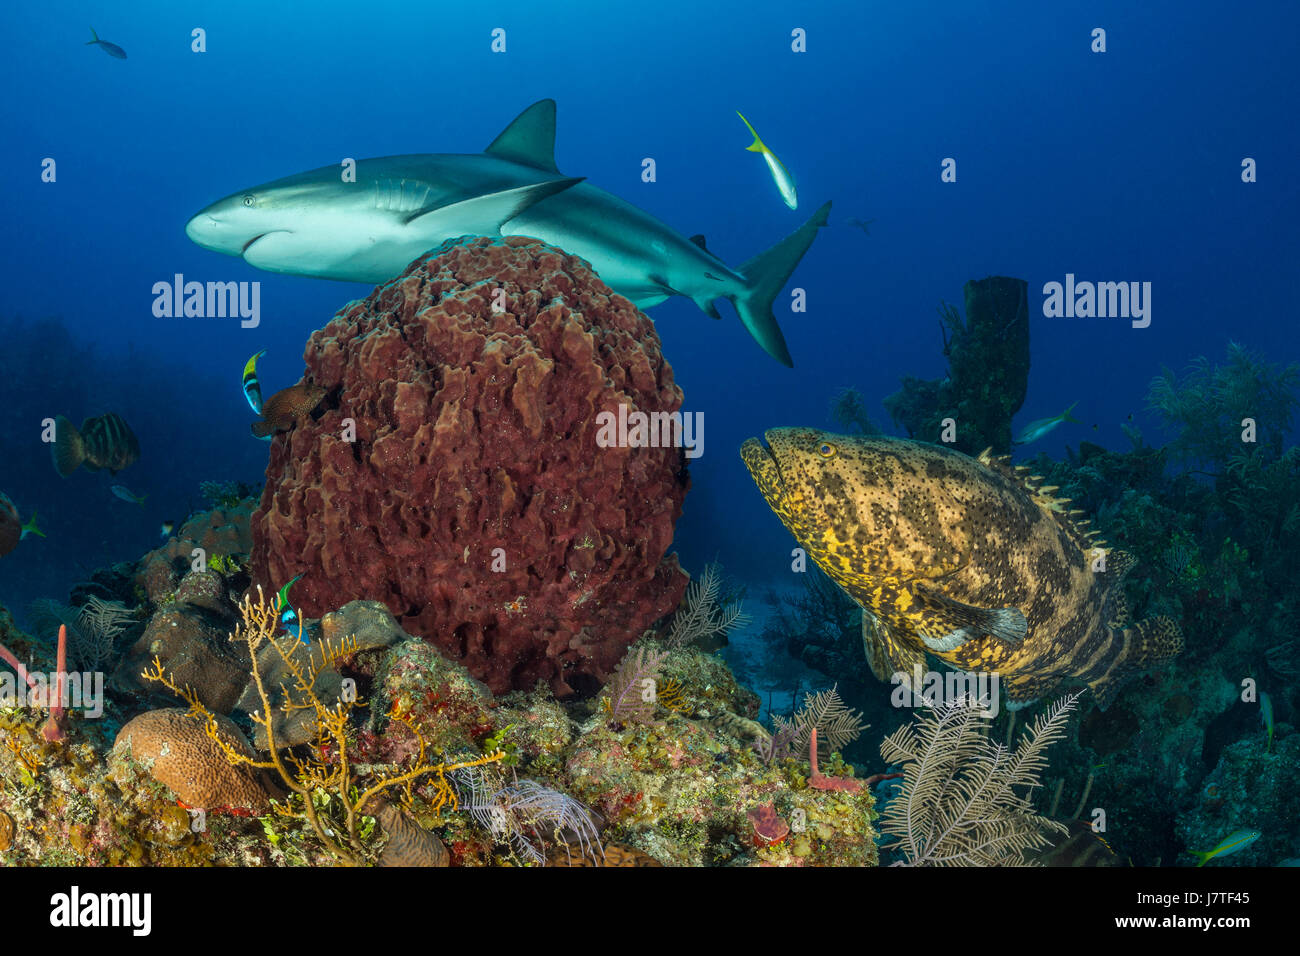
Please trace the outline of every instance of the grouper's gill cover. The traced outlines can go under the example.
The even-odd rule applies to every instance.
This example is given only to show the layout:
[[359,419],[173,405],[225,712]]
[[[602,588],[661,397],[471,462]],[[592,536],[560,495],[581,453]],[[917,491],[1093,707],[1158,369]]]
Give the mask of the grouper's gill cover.
[[924,665],[927,652],[964,671],[997,672],[1011,706],[1023,705],[1075,680],[1088,684],[1102,707],[1110,703],[1125,677],[1152,661],[1172,656],[1182,649],[1181,629],[1168,617],[1130,623],[1121,582],[1134,560],[1126,553],[1103,549],[1052,493],[986,453],[976,459],[940,446],[895,438],[842,436],[806,428],[781,428],[745,442],[740,453],[765,499],[809,555],[864,608],[863,641],[874,675],[883,680]]

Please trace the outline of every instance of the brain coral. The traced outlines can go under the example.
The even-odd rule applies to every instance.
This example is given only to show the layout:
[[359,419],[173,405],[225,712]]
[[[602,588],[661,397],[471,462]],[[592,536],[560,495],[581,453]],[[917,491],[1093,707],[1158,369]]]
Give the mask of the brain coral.
[[447,243],[361,302],[351,303],[311,337],[304,352],[309,380],[329,390],[316,415],[274,439],[261,505],[253,518],[252,567],[256,580],[273,589],[301,572],[291,596],[313,618],[354,598],[381,600],[407,631],[431,641],[497,692],[548,681],[557,695],[594,692],[645,626],[677,607],[688,580],[668,551],[688,484],[681,448],[598,447],[596,415],[602,411],[676,412],[683,402],[650,320],[602,283],[585,262],[531,238],[467,238]]
[[[167,708],[139,714],[122,727],[115,740],[114,749],[125,752],[141,763],[152,761],[149,771],[154,778],[168,787],[189,807],[211,809],[250,808],[260,810],[267,806],[268,794],[255,773],[246,766],[232,764],[215,741],[206,733],[204,720],[183,708]],[[230,746],[250,757],[255,754],[235,724],[223,715],[215,715],[218,732]]]

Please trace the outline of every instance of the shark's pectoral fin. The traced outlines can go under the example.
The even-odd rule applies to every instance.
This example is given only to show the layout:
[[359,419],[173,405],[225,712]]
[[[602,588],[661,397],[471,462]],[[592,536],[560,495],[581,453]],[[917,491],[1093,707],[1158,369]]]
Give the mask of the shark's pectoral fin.
[[1023,613],[1016,607],[994,608],[982,608],[963,603],[917,586],[912,592],[915,599],[925,607],[925,632],[920,635],[928,647],[937,654],[955,650],[970,640],[988,635],[1008,644],[1019,644],[1027,635],[1027,622]]
[[488,155],[558,173],[554,158],[556,107],[554,99],[544,99],[525,109],[484,151]]
[[585,177],[569,177],[478,195],[462,201],[416,213],[407,220],[406,226],[417,231],[426,230],[437,237],[436,242],[454,235],[496,235],[503,224],[537,203],[582,181]]

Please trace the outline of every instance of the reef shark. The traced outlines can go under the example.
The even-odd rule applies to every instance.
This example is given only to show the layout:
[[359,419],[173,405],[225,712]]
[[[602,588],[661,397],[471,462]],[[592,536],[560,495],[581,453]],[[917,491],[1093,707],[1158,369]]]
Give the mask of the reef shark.
[[186,235],[203,247],[238,257],[263,270],[356,282],[383,283],[400,274],[415,259],[449,239],[465,235],[532,236],[587,260],[606,284],[644,310],[677,294],[689,298],[708,315],[720,319],[714,300],[728,298],[751,335],[772,356],[789,367],[793,363],[771,306],[828,216],[829,201],[791,235],[733,271],[705,247],[703,236],[685,237],[646,212],[578,178],[562,176],[554,162],[555,102],[547,98],[525,109],[481,154],[420,154],[358,160],[351,176],[347,166],[327,166],[237,192],[208,206],[188,221]]

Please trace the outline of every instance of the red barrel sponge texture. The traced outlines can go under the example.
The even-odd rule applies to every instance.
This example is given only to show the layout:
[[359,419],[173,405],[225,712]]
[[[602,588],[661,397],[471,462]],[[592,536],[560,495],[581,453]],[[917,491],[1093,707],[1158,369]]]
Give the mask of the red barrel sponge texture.
[[464,239],[446,243],[362,301],[351,303],[309,339],[305,353],[308,380],[328,390],[318,409],[272,443],[266,487],[252,522],[254,579],[272,590],[301,573],[290,598],[304,615],[315,618],[356,598],[383,601],[408,633],[422,635],[498,693],[547,681],[559,696],[594,692],[642,630],[677,607],[688,580],[669,550],[688,484],[683,451],[676,447],[599,447],[599,412],[679,412],[683,400],[650,319],[603,283],[584,261],[531,238]]

